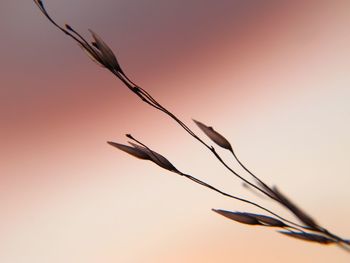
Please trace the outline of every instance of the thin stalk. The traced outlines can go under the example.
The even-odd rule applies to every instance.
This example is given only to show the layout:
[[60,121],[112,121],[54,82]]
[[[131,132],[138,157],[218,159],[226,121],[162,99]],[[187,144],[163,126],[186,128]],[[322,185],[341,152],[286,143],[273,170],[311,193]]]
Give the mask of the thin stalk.
[[[261,184],[268,189],[270,189],[271,188],[267,185],[253,173],[242,163],[233,150],[231,150],[231,152],[235,159],[243,169],[247,172],[255,179]],[[326,229],[321,227],[317,228],[308,229],[311,230],[315,232],[320,233],[321,233],[339,241],[342,243],[347,244],[345,240],[334,234],[330,232]],[[279,203],[280,203],[278,200],[274,199],[275,200]],[[348,248],[349,250],[350,252],[350,248]]]
[[141,98],[145,102],[149,105],[161,111],[170,117],[174,120],[188,133],[213,153],[216,158],[232,173],[237,177],[244,182],[272,199],[279,201],[275,197],[266,191],[252,183],[240,175],[225,163],[223,160],[213,147],[208,145],[201,139],[185,124],[175,115],[163,106],[155,99],[148,93],[143,89],[136,85],[124,75],[122,77],[119,73],[111,72],[114,74],[133,92]]
[[[141,88],[133,83],[132,81],[123,74],[126,79],[122,78],[119,74],[115,74],[126,86],[145,102],[151,106],[165,113],[174,120],[188,133],[194,138],[201,143],[214,154],[214,155],[220,162],[226,168],[237,177],[250,186],[261,192],[272,199],[280,203],[280,202],[277,198],[266,191],[257,186],[253,184],[249,181],[241,176],[224,162],[220,155],[216,152],[215,148],[207,144],[202,140],[185,124],[172,113],[155,100],[151,95]],[[331,233],[325,229],[311,229],[308,227],[303,226],[286,219],[271,211],[253,202],[243,199],[234,197],[215,188],[209,185],[204,182],[198,180],[197,182],[205,186],[226,196],[240,200],[243,202],[249,203],[260,208],[284,221],[304,229],[324,234],[343,243],[347,243],[343,239]],[[245,170],[250,174],[267,189],[271,189],[263,181],[256,176],[247,168],[243,164],[237,157],[233,150],[231,152],[237,161],[242,167]],[[299,229],[297,229],[300,231],[305,232]],[[194,180],[188,177],[189,179]]]
[[343,239],[331,233],[326,230],[324,232],[320,230],[320,231],[315,230],[317,229],[311,229],[293,222],[260,205],[254,202],[235,196],[232,195],[222,191],[207,183],[198,179],[198,178],[192,176],[181,172],[176,172],[180,175],[184,176],[194,182],[210,189],[220,194],[233,199],[252,205],[278,218],[283,221],[287,225],[281,228],[283,228],[296,230],[301,232],[306,233],[303,229],[323,234],[334,240],[337,245],[348,252],[350,252],[350,248],[349,245],[346,240]]
[[[304,228],[304,226],[302,226],[289,220],[284,218],[276,213],[256,203],[227,193],[222,191],[207,183],[188,174],[182,173],[183,172],[178,172],[179,175],[184,176],[189,179],[196,183],[206,187],[220,194],[225,196],[242,202],[247,203],[267,212],[285,222],[287,222],[286,227],[288,227],[299,231],[304,232],[301,228],[305,229]],[[290,224],[292,225],[287,225]],[[290,226],[293,225],[295,226]]]
[[[173,170],[172,172],[176,173],[189,179],[195,182],[223,195],[252,205],[257,207],[269,213],[286,222],[295,226],[291,226],[287,224],[286,223],[286,227],[289,227],[296,230],[304,232],[303,230],[299,229],[299,228],[306,229],[306,227],[293,222],[282,217],[268,209],[254,202],[229,194],[199,179],[188,174],[186,174],[176,169],[175,171]],[[148,146],[137,139],[130,134],[127,134],[126,136],[144,147],[153,155],[153,157],[157,159],[161,162],[158,158]]]
[[[258,177],[253,173],[242,163],[233,150],[232,148],[230,151],[235,159],[242,168],[247,172],[256,180],[265,187],[265,188],[270,190],[270,187],[266,184]],[[273,199],[277,201],[279,200]]]

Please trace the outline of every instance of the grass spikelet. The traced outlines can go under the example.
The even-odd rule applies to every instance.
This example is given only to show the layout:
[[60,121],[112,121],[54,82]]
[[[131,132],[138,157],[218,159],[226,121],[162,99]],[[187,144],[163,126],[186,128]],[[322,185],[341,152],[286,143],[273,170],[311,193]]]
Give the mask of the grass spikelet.
[[204,124],[200,122],[193,119],[193,120],[200,129],[215,143],[221,147],[229,150],[232,151],[232,147],[228,140],[220,134],[213,129],[213,127],[207,126]]
[[277,231],[280,233],[288,236],[306,241],[315,242],[322,244],[330,244],[334,243],[334,240],[331,239],[321,235],[303,232],[284,231]]
[[285,227],[286,225],[285,223],[280,220],[277,219],[269,216],[257,214],[249,213],[244,212],[243,214],[247,215],[256,219],[261,223],[267,226],[276,227]]
[[125,145],[113,142],[108,141],[107,143],[119,149],[120,150],[125,152],[137,158],[147,160],[151,160],[149,156],[146,152],[141,150],[138,148],[132,147]]
[[93,46],[95,46],[101,53],[102,57],[105,62],[105,64],[109,66],[110,69],[115,70],[121,72],[121,69],[119,64],[113,52],[110,48],[102,39],[102,38],[93,31],[90,29],[89,28],[90,33],[91,33],[94,40],[94,42],[92,42]]
[[273,187],[273,189],[272,189],[274,193],[283,205],[288,208],[291,212],[293,212],[296,217],[297,217],[304,223],[308,226],[315,229],[318,229],[319,227],[315,220],[310,216],[303,211],[297,206],[288,198],[277,189],[277,187]]
[[244,213],[237,212],[233,212],[219,209],[213,209],[211,210],[225,217],[240,223],[251,225],[261,225],[261,223],[255,218]]

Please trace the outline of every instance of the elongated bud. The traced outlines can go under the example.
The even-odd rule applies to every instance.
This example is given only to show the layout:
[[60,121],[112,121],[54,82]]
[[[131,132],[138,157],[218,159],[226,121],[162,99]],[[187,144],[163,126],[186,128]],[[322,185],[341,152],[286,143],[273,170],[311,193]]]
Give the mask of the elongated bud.
[[112,146],[113,146],[137,158],[146,160],[150,160],[150,158],[148,154],[144,151],[140,150],[141,149],[136,148],[121,144],[108,141],[110,142],[106,142],[109,144]]
[[335,242],[333,240],[321,235],[303,232],[284,231],[277,231],[280,233],[288,236],[291,237],[306,241],[315,242],[323,244],[330,244]]
[[247,215],[254,218],[260,222],[261,223],[267,226],[276,227],[282,227],[287,226],[282,221],[272,217],[264,215],[259,214],[247,213],[245,212],[241,214]]
[[179,172],[166,158],[158,153],[151,150],[145,147],[136,144],[131,142],[129,142],[133,147],[109,141],[107,143],[137,158],[145,160],[149,160],[153,162],[159,166],[167,170],[174,172]]
[[100,53],[96,52],[93,51],[91,47],[88,46],[84,43],[78,43],[78,44],[87,55],[90,59],[98,65],[102,67],[106,67],[102,57]]
[[120,66],[113,52],[105,42],[94,32],[90,29],[89,30],[91,34],[94,39],[94,42],[91,44],[94,46],[100,51],[103,59],[107,68],[113,69],[120,72],[121,70]]
[[160,154],[150,149],[136,144],[131,142],[129,142],[134,148],[144,152],[148,154],[150,160],[152,161],[159,166],[167,170],[174,172],[178,172],[178,171],[170,161]]
[[255,218],[246,214],[238,212],[234,212],[218,209],[213,209],[211,210],[225,217],[230,219],[244,224],[253,225],[261,225],[261,223]]
[[296,205],[288,198],[277,189],[277,187],[273,187],[272,190],[274,194],[283,205],[287,208],[302,222],[308,226],[314,229],[318,229],[318,225],[314,219],[309,215],[301,209]]
[[213,127],[206,126],[206,125],[200,122],[193,119],[193,120],[200,129],[215,143],[223,148],[227,149],[231,151],[232,151],[232,147],[228,140],[220,134],[213,129]]
[[42,1],[40,0],[34,0],[34,1],[40,8],[44,9],[44,6]]
[[68,24],[65,24],[66,29],[70,31],[74,31],[72,27]]

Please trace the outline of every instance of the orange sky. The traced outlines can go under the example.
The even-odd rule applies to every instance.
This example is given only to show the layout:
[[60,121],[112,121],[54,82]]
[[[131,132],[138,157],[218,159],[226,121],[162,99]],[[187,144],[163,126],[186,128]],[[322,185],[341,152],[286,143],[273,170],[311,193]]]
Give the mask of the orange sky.
[[[8,263],[108,262],[257,262],[348,262],[350,256],[338,249],[300,242],[280,236],[272,231],[235,224],[211,212],[211,208],[254,211],[251,207],[228,200],[146,162],[141,162],[106,145],[107,140],[126,142],[125,133],[131,133],[167,157],[179,168],[238,195],[260,201],[242,188],[239,181],[233,178],[197,143],[169,119],[143,104],[109,73],[89,61],[75,44],[46,21],[32,2],[5,1],[0,4],[0,29],[2,33],[0,103],[1,134],[0,167],[0,206],[2,218],[0,222],[0,261]],[[68,22],[82,33],[91,28],[100,34],[113,49],[129,76],[202,135],[191,122],[191,117],[212,125],[227,137],[246,164],[269,183],[276,184],[327,227],[350,238],[348,219],[350,215],[349,201],[350,107],[349,71],[350,65],[350,3],[346,1],[176,1],[144,0],[126,1],[47,0],[46,4],[52,15],[61,23]],[[282,211],[272,203],[262,202],[277,211]],[[235,167],[229,155],[222,154]]]

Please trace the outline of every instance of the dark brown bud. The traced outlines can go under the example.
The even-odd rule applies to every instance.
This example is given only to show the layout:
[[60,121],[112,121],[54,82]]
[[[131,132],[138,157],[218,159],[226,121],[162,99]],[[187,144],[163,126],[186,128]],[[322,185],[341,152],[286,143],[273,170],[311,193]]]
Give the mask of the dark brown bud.
[[306,241],[315,242],[323,244],[330,244],[335,242],[333,240],[321,235],[304,232],[283,231],[282,231],[277,231],[280,233],[288,236]]
[[125,145],[109,141],[107,143],[135,157],[141,159],[150,160],[150,159],[149,155],[145,152],[137,148],[132,147]]
[[194,120],[193,120],[200,129],[215,143],[220,146],[231,151],[232,151],[232,148],[228,140],[220,134],[213,129],[213,127],[206,126],[206,125],[198,121]]
[[233,212],[219,209],[211,209],[215,212],[221,215],[230,219],[244,224],[255,225],[261,225],[261,223],[255,218],[244,213],[237,212]]

